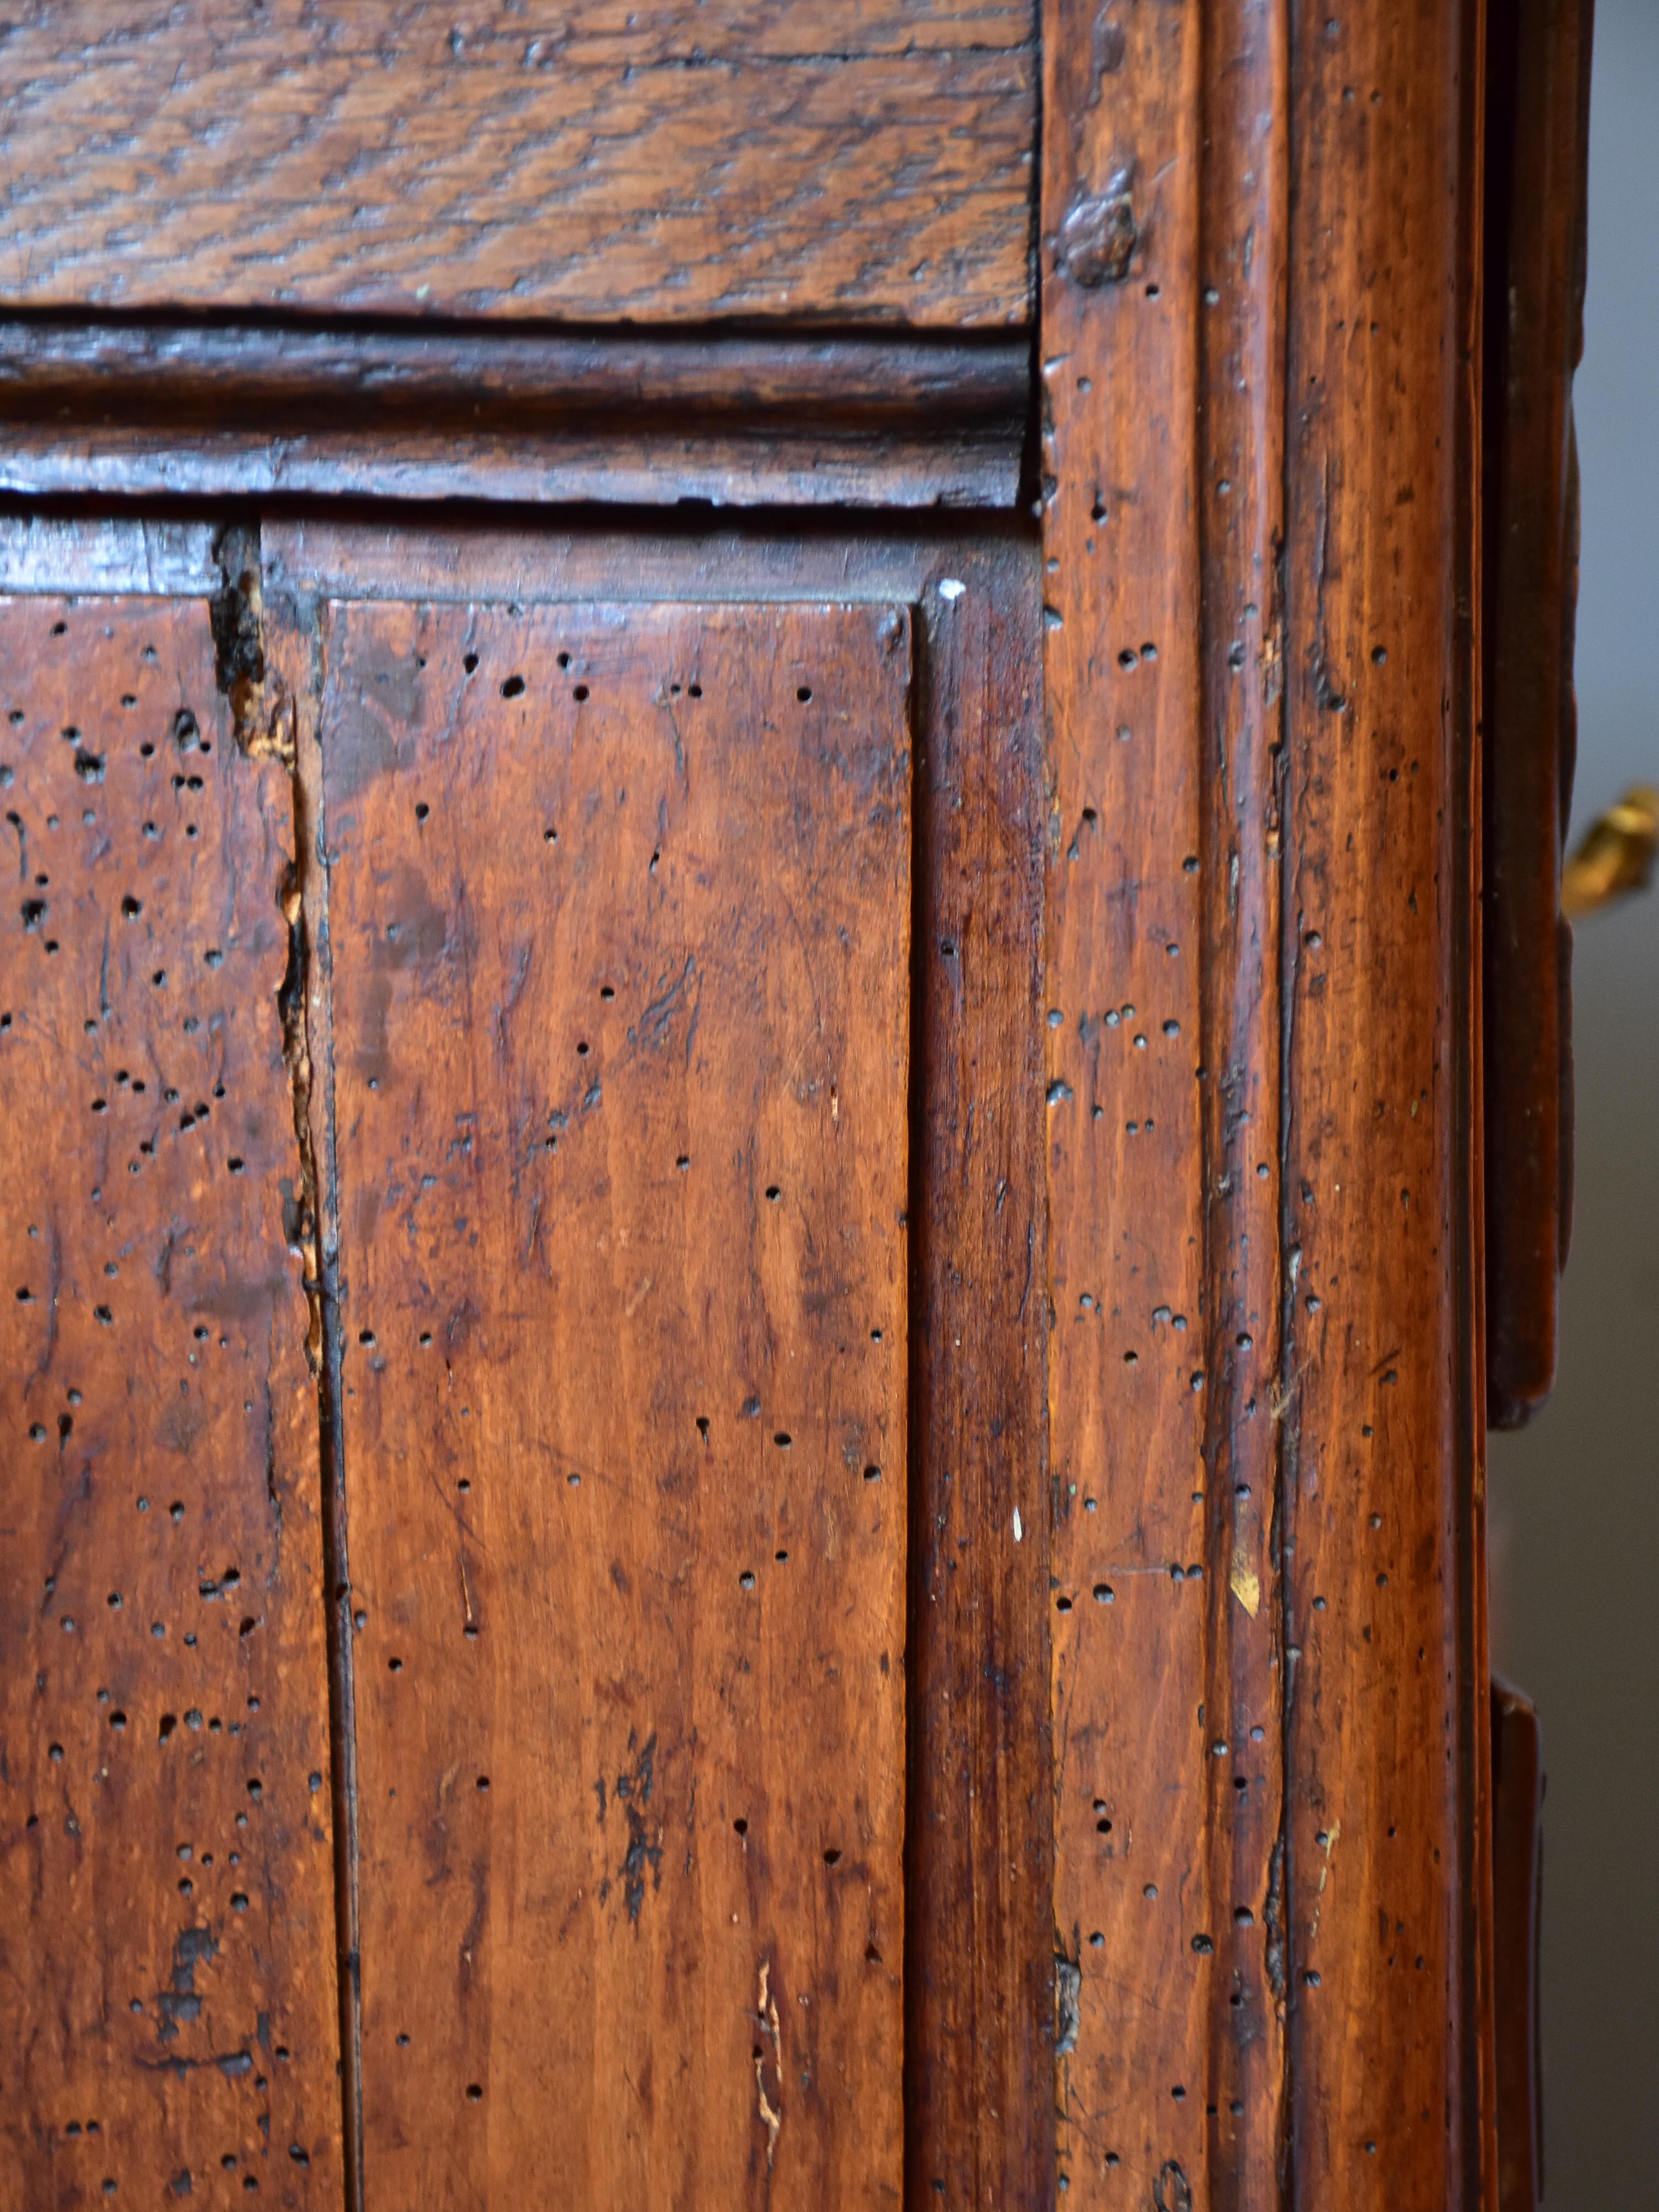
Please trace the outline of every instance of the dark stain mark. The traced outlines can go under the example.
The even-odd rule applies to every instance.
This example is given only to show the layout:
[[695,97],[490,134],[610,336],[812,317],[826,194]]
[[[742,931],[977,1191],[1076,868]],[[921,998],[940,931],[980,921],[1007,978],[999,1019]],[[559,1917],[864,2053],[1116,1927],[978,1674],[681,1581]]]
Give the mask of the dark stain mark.
[[[655,1730],[637,1753],[633,1767],[617,1775],[612,1795],[624,1811],[629,1837],[620,1869],[629,1918],[637,1924],[645,1894],[648,1871],[653,1888],[659,1887],[662,1846],[648,1841],[646,1813],[653,1791],[657,1739]],[[638,1738],[630,1729],[628,1749],[634,1753]]]
[[1101,94],[1100,79],[1121,72],[1126,57],[1127,43],[1126,34],[1121,24],[1113,20],[1109,10],[1103,9],[1097,18],[1093,33],[1093,58],[1097,82],[1091,93],[1090,106],[1098,105]]
[[1316,580],[1316,617],[1311,671],[1316,702],[1321,710],[1341,714],[1347,710],[1348,699],[1332,679],[1328,663],[1326,609],[1326,588],[1329,568],[1330,533],[1329,469],[1328,459],[1322,466],[1320,493],[1318,501],[1318,549]]
[[330,775],[342,805],[349,802],[374,780],[403,764],[399,736],[421,720],[421,676],[415,654],[396,654],[372,634],[360,643],[354,639],[349,656],[341,665],[341,681],[350,684],[356,697],[331,722]]
[[452,950],[450,917],[444,908],[434,902],[423,877],[411,866],[400,867],[386,889],[385,910],[391,918],[369,942],[369,973],[364,993],[364,1009],[353,1055],[354,1069],[367,1080],[381,1081],[388,1073],[388,1024],[397,975],[411,969],[427,978]]
[[208,1964],[216,1955],[217,1947],[208,1928],[194,1928],[184,1929],[176,1939],[173,1954],[169,1987],[157,1993],[156,2004],[162,2021],[158,2034],[164,2042],[177,2039],[179,2024],[194,2022],[201,2014],[201,1998],[196,1989],[195,1977],[198,1966]]
[[215,650],[216,686],[231,707],[240,744],[252,722],[265,679],[258,536],[244,528],[229,528],[222,533],[214,550],[222,579],[221,589],[210,597],[209,611]]
[[694,957],[688,956],[678,975],[667,972],[657,980],[654,996],[644,1011],[636,1027],[628,1032],[629,1044],[648,1051],[661,1048],[696,969]]

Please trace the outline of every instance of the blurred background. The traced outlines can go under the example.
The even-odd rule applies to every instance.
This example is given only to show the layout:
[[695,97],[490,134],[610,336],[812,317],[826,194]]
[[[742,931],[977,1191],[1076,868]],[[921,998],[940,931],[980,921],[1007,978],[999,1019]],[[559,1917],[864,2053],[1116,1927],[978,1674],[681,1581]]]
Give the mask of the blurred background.
[[[1577,1194],[1572,1251],[1563,1288],[1558,1378],[1553,1399],[1526,1431],[1491,1439],[1493,1664],[1539,1705],[1546,1766],[1542,1953],[1547,2201],[1556,2206],[1659,2212],[1659,891],[1580,921],[1576,937]],[[1585,356],[1575,387],[1583,495],[1583,551],[1577,653],[1579,750],[1571,842],[1631,784],[1659,781],[1659,0],[1595,0],[1589,163],[1589,280]]]

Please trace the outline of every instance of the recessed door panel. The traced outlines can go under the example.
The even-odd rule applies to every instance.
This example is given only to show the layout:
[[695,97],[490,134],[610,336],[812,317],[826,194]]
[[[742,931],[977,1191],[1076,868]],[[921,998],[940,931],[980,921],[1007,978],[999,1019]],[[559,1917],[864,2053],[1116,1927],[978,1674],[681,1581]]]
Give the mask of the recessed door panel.
[[899,605],[428,607],[389,602],[325,608],[319,745],[332,1012],[331,1170],[338,1223],[338,1413],[350,1582],[366,2203],[803,2205],[896,2203],[902,2177],[908,1101],[910,976],[909,617]]

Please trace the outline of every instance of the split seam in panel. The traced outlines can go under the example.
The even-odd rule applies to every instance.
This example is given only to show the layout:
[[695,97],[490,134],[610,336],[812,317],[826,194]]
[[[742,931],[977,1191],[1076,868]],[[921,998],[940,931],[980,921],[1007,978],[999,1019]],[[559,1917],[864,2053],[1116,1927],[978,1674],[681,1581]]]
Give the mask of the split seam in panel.
[[290,935],[290,966],[283,1006],[286,1045],[294,1086],[294,1121],[303,1179],[300,1203],[313,1321],[308,1353],[316,1381],[323,1577],[320,1592],[327,1637],[343,2185],[347,2212],[360,2212],[363,2203],[356,1729],[349,1563],[340,1421],[340,1330],[332,1031],[328,927],[328,866],[317,730],[325,640],[315,606],[265,599],[262,540],[257,530],[222,532],[216,547],[224,580],[213,614],[241,744],[279,758],[289,775],[294,817],[294,867],[284,904]]

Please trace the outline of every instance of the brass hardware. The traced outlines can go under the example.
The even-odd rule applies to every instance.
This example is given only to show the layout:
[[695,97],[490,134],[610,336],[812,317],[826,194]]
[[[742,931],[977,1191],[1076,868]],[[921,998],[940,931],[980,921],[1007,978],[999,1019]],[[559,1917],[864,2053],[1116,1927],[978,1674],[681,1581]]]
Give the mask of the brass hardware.
[[1604,811],[1590,827],[1563,871],[1560,906],[1563,915],[1571,920],[1595,912],[1648,885],[1659,846],[1659,792],[1649,786],[1632,787],[1616,805]]

